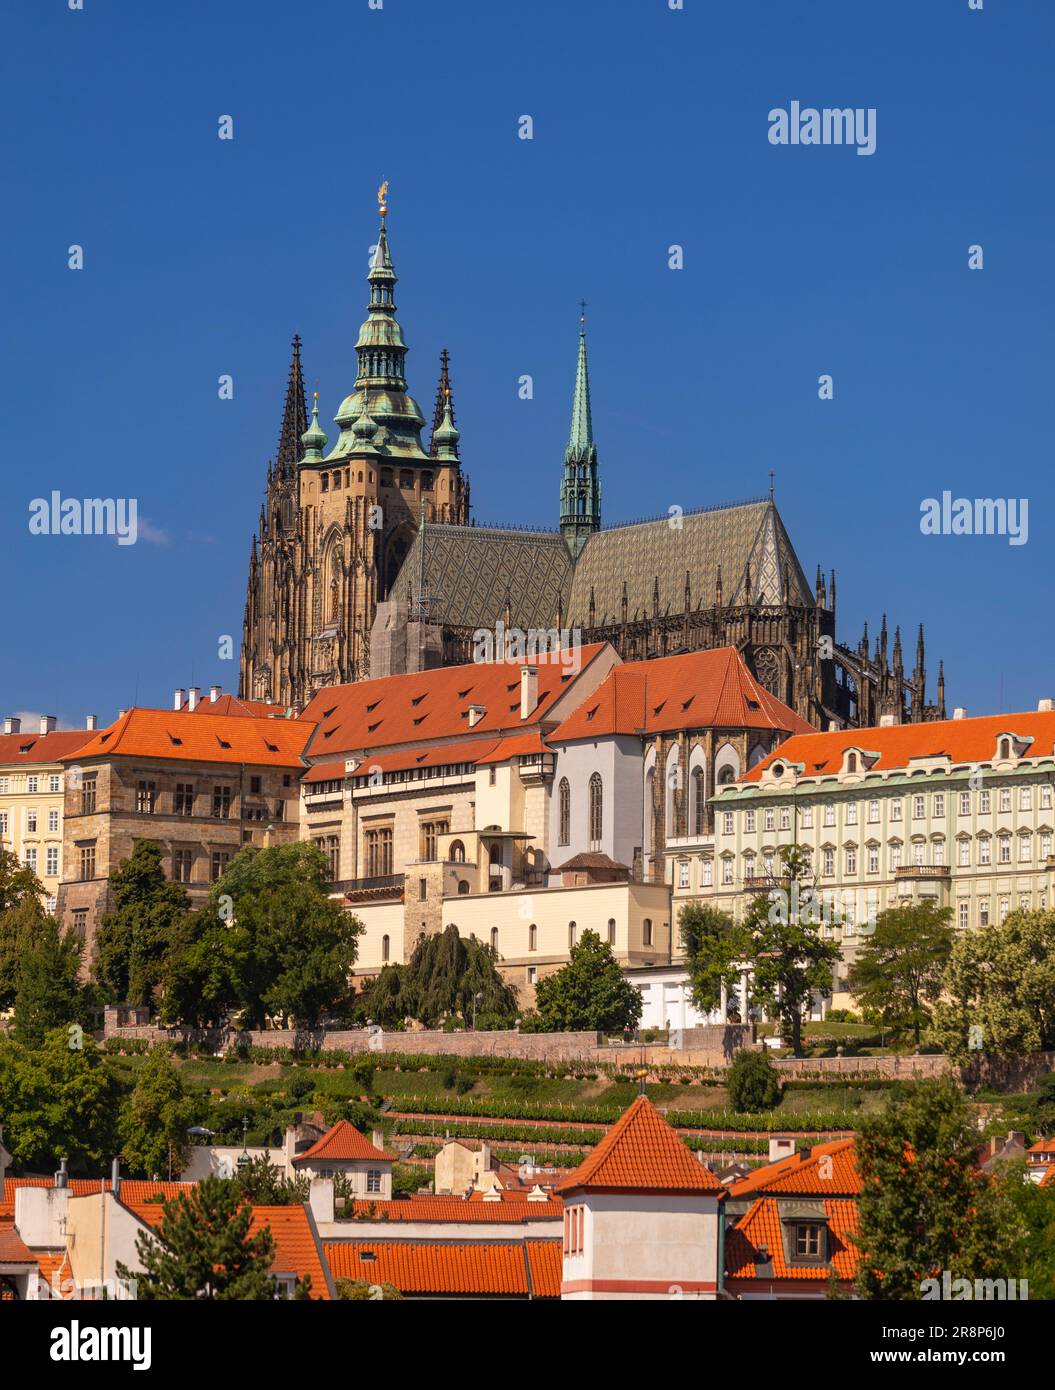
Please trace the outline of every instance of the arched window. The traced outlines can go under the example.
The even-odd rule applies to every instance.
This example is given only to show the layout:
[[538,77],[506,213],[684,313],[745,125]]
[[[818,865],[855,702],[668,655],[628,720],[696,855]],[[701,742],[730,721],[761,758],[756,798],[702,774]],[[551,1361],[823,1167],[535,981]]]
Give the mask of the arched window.
[[576,945],[576,939],[577,927],[575,921],[570,921],[568,928],[568,946],[570,951]]
[[1001,759],[1006,759],[1010,758],[1010,741],[1006,738],[1002,738],[1000,741],[1000,755]]
[[468,881],[464,880],[459,880],[458,885],[458,895],[467,895],[470,891],[470,885]]
[[705,833],[705,776],[702,768],[698,767],[693,770],[692,777],[693,819],[693,834],[698,837]]
[[390,938],[388,934],[382,936],[382,962],[388,962],[390,958]]
[[616,936],[616,923],[615,919],[608,919],[608,942],[611,946],[615,944]]
[[720,769],[717,778],[718,785],[725,785],[731,783],[735,780],[735,773],[733,767],[726,765]]
[[533,951],[537,950],[537,925],[532,923],[529,927],[529,950]]
[[498,949],[499,930],[496,926],[491,929],[491,935],[490,942],[492,951],[497,953]]
[[558,845],[566,845],[570,844],[570,786],[567,778],[562,778],[558,788]]
[[603,831],[603,787],[602,780],[599,774],[595,772],[589,779],[589,837],[591,850],[600,850]]
[[857,754],[854,752],[850,752],[847,757],[847,771],[851,773],[857,773]]
[[451,843],[449,850],[449,854],[450,862],[457,863],[465,863],[465,848],[463,842],[456,840]]
[[650,948],[653,944],[653,926],[652,919],[645,918],[643,924],[644,945]]

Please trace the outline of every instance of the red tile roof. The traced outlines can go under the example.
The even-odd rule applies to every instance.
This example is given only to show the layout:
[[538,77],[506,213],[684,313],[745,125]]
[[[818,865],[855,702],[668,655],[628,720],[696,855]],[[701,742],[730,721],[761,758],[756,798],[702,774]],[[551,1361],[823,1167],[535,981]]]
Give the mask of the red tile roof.
[[380,1150],[363,1134],[347,1121],[342,1119],[335,1124],[307,1150],[293,1158],[293,1163],[300,1163],[309,1160],[373,1160],[394,1162],[397,1156]]
[[379,1284],[390,1283],[405,1294],[519,1296],[557,1298],[560,1292],[561,1246],[560,1240],[479,1244],[475,1242],[453,1243],[383,1240],[327,1243],[325,1249],[333,1277]]
[[181,707],[183,711],[206,715],[221,715],[239,717],[257,717],[286,718],[288,713],[286,706],[255,700],[247,700],[230,693],[222,694],[213,702],[207,695],[199,700],[193,712],[189,708],[189,700],[185,700]]
[[[758,1279],[828,1280],[833,1270],[840,1279],[851,1280],[856,1274],[858,1250],[850,1238],[859,1228],[856,1202],[849,1200],[825,1200],[822,1205],[829,1227],[831,1264],[788,1264],[785,1258],[781,1227],[780,1203],[773,1198],[765,1197],[755,1201],[726,1237],[725,1254],[726,1277],[731,1280]],[[772,1263],[772,1273],[758,1274],[759,1255],[762,1246],[766,1247]]]
[[[276,1275],[294,1275],[298,1278],[311,1277],[311,1299],[328,1301],[331,1296],[322,1250],[306,1205],[297,1204],[285,1206],[253,1206],[250,1227],[250,1237],[264,1228],[270,1229],[275,1245],[275,1254],[270,1271]],[[158,1228],[163,1218],[163,1207],[159,1204],[125,1204],[137,1218],[152,1229]]]
[[[192,713],[133,708],[106,729],[94,734],[77,751],[75,760],[82,761],[113,756],[133,756],[160,759],[194,760],[210,763],[301,768],[301,754],[315,727],[304,720],[281,720],[218,715],[207,721]],[[63,761],[72,761],[75,755],[67,754]]]
[[1042,1187],[1055,1187],[1055,1164],[1048,1167],[1039,1185]]
[[43,736],[36,732],[24,732],[16,734],[0,734],[0,766],[38,765],[56,762],[83,746],[93,735],[87,731],[55,731]]
[[635,734],[643,729],[650,733],[705,727],[768,729],[788,733],[808,733],[812,727],[762,687],[753,677],[735,647],[725,647],[616,666],[592,697],[588,697],[549,736],[551,743],[616,734]]
[[484,1201],[481,1194],[474,1193],[470,1199],[448,1196],[427,1195],[388,1201],[354,1200],[352,1207],[355,1217],[389,1221],[433,1223],[515,1223],[561,1220],[564,1205],[559,1198],[551,1197],[546,1201],[528,1201],[522,1194],[504,1195],[499,1202]]
[[359,765],[354,773],[346,775],[344,759],[323,762],[314,765],[302,780],[306,783],[336,780],[343,780],[344,776],[364,777],[376,771],[389,772],[418,768],[465,764],[475,764],[485,754],[499,747],[502,741],[496,741],[492,733],[477,740],[466,740],[433,745],[423,745],[380,754],[368,753],[358,759]]
[[717,1178],[696,1159],[674,1130],[646,1097],[640,1095],[580,1165],[557,1185],[555,1191],[562,1193],[583,1190],[624,1190],[658,1192],[720,1193],[725,1190]]
[[847,1196],[860,1194],[861,1184],[856,1162],[855,1142],[852,1137],[812,1146],[808,1158],[801,1151],[755,1170],[728,1190],[733,1198],[765,1192],[786,1195],[816,1195]]
[[1055,1138],[1040,1139],[1025,1151],[1031,1154],[1055,1153]]
[[492,750],[476,759],[478,765],[504,762],[513,757],[542,753],[547,749],[540,732],[536,730],[525,734],[515,735],[499,740]]
[[[524,732],[541,721],[559,696],[573,683],[577,675],[557,662],[533,659],[520,662],[482,663],[439,668],[415,674],[397,675],[326,688],[313,697],[303,716],[319,724],[308,751],[312,759],[364,750],[391,748],[413,742],[436,743],[443,738],[464,737],[469,730],[469,705],[484,706],[485,713],[472,729],[481,736]],[[520,670],[524,664],[537,669],[538,704],[526,722],[520,719]],[[581,671],[585,671],[606,645],[602,643],[581,648]]]
[[754,783],[774,760],[804,765],[800,776],[811,777],[837,773],[842,769],[844,753],[853,747],[880,754],[872,768],[873,772],[905,768],[911,759],[947,756],[953,764],[987,763],[994,759],[998,735],[1008,733],[1030,740],[1024,758],[1050,757],[1055,749],[1055,712],[1031,712],[818,733],[793,737],[748,772],[742,780]]
[[21,1264],[36,1265],[36,1258],[13,1227],[13,1223],[0,1224],[0,1266],[7,1264]]

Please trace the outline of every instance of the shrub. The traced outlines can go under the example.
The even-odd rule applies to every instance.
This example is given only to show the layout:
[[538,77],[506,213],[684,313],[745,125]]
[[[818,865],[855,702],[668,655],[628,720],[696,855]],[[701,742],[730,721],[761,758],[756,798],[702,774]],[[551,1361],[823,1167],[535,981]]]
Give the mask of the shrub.
[[727,1084],[730,1101],[735,1111],[742,1113],[751,1111],[770,1110],[776,1106],[780,1099],[781,1091],[779,1079],[766,1051],[750,1051],[744,1050],[737,1055],[730,1070]]

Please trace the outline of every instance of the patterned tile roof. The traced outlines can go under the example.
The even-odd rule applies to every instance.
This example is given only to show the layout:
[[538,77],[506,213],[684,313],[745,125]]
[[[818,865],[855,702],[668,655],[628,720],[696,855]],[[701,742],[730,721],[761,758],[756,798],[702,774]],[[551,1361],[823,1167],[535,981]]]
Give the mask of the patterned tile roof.
[[[425,527],[425,575],[429,586],[431,622],[458,627],[493,629],[497,621],[504,617],[508,593],[511,625],[521,628],[554,626],[559,608],[567,612],[572,570],[570,554],[560,532],[552,533],[445,525]],[[416,537],[403,563],[392,594],[399,601],[412,602],[418,585],[421,538]]]
[[[763,1278],[767,1279],[828,1280],[833,1270],[840,1279],[849,1280],[855,1278],[858,1252],[850,1237],[859,1230],[856,1202],[849,1200],[826,1200],[822,1204],[829,1230],[831,1263],[810,1264],[787,1263],[782,1236],[780,1202],[766,1196],[755,1201],[726,1237],[725,1252],[726,1277],[730,1280]],[[759,1256],[763,1245],[770,1258],[773,1271],[758,1275]]]
[[365,1135],[346,1120],[341,1119],[307,1150],[293,1158],[293,1164],[309,1161],[362,1160],[395,1161],[397,1156],[378,1149]]
[[94,734],[73,753],[64,754],[63,761],[87,761],[99,757],[126,756],[257,766],[301,767],[300,756],[314,728],[307,720],[282,720],[218,715],[210,719],[199,718],[197,713],[135,708],[130,710],[107,728]]
[[577,1169],[561,1181],[554,1190],[560,1194],[583,1190],[616,1190],[695,1193],[722,1193],[724,1189],[716,1177],[698,1161],[647,1097],[639,1096]]
[[632,734],[642,729],[654,733],[693,728],[759,728],[791,733],[809,733],[811,726],[757,683],[735,647],[725,647],[625,664],[614,668],[602,685],[548,736],[551,743],[610,734]]
[[455,1243],[384,1240],[326,1243],[325,1251],[334,1279],[345,1278],[377,1284],[390,1283],[405,1294],[519,1296],[558,1298],[560,1292],[561,1242],[555,1239],[491,1243],[462,1242]]
[[1050,757],[1055,751],[1055,711],[1035,711],[940,721],[818,733],[793,737],[746,774],[742,781],[755,782],[774,760],[804,765],[800,776],[810,777],[834,774],[841,770],[845,751],[855,748],[879,754],[871,770],[879,772],[906,768],[910,759],[947,756],[952,764],[988,763],[994,759],[998,736],[1009,733],[1029,742],[1023,758]]
[[[780,604],[785,576],[791,603],[812,607],[815,600],[775,506],[766,499],[602,530],[589,537],[575,567],[567,613],[567,625],[589,628],[589,600],[593,589],[596,627],[621,621],[623,584],[627,585],[628,619],[652,616],[657,580],[659,615],[684,613],[686,572],[690,579],[692,608],[714,604],[718,567],[722,574],[724,604]],[[745,567],[750,564],[751,593],[745,592]]]
[[858,1195],[862,1188],[857,1168],[854,1138],[846,1138],[813,1146],[807,1157],[801,1151],[755,1170],[728,1190],[733,1198],[765,1192],[786,1195]]

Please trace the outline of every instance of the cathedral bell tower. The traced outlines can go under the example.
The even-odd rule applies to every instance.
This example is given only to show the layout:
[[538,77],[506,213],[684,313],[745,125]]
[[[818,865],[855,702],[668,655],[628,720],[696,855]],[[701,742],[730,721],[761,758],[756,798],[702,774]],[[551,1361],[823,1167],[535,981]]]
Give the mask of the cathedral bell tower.
[[590,534],[601,528],[601,496],[596,445],[593,439],[585,329],[585,302],[581,306],[579,345],[569,441],[565,451],[564,471],[560,494],[560,528],[573,558],[577,558]]

